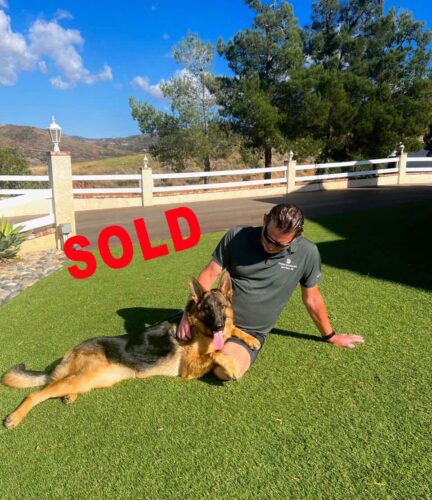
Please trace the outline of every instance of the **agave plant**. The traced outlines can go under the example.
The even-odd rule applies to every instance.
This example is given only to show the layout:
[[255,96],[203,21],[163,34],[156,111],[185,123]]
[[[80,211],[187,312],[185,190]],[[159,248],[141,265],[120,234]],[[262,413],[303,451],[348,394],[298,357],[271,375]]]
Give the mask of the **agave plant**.
[[10,222],[4,219],[0,220],[0,221],[0,261],[3,261],[7,259],[11,259],[15,258],[19,250],[20,246],[27,236],[19,231],[25,226],[15,226]]

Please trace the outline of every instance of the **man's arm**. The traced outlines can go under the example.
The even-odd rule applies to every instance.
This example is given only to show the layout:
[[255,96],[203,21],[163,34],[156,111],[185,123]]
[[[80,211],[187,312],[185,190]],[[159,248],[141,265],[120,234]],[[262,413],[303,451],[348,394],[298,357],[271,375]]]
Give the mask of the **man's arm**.
[[[309,314],[323,337],[332,333],[333,329],[329,320],[325,303],[317,285],[309,288],[301,286],[302,300]],[[356,343],[364,343],[364,340],[362,336],[349,334],[337,334],[327,341],[334,345],[351,348],[355,347]]]
[[[213,284],[221,272],[223,267],[221,266],[212,259],[209,264],[202,270],[198,277],[199,282],[205,290],[210,290]],[[177,330],[177,335],[180,339],[184,340],[188,340],[191,338],[191,334],[189,322],[188,323],[186,312],[184,312],[181,320]]]
[[212,259],[205,269],[199,274],[198,279],[199,283],[202,285],[205,290],[210,290],[213,284],[221,272],[223,268],[215,261]]

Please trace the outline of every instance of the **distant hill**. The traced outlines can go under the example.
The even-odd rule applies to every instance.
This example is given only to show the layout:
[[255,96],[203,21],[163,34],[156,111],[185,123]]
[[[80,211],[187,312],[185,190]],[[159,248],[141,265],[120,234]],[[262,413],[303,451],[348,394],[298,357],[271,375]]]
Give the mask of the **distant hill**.
[[[76,136],[68,136],[64,135],[61,140],[60,149],[64,151],[71,151],[74,162],[79,162],[96,160],[113,157],[123,156],[136,153],[143,153],[149,146],[151,142],[151,138],[144,135],[136,135],[120,138],[89,139]],[[50,140],[48,131],[43,129],[27,126],[5,125],[0,125],[0,148],[10,148],[27,159],[30,167],[46,163],[46,152],[52,149],[52,144]]]

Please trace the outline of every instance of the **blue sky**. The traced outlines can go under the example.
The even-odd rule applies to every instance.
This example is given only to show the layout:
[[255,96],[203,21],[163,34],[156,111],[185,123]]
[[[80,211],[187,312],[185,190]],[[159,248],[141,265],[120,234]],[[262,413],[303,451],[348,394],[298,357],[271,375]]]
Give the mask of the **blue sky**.
[[[131,117],[127,99],[132,95],[161,107],[168,105],[159,99],[158,83],[181,69],[170,56],[171,47],[191,30],[198,33],[202,39],[215,43],[220,35],[226,41],[237,32],[251,25],[254,13],[240,0],[129,0],[119,1],[27,0],[0,0],[0,124],[28,125],[45,128],[49,125],[51,114],[55,115],[65,134],[96,138],[123,136],[140,133],[136,123]],[[413,12],[415,19],[426,21],[428,27],[432,29],[432,10],[425,0],[386,1],[386,9],[393,5]],[[301,27],[309,22],[312,0],[293,0],[294,11]],[[214,70],[219,74],[229,73],[225,61],[217,56]]]

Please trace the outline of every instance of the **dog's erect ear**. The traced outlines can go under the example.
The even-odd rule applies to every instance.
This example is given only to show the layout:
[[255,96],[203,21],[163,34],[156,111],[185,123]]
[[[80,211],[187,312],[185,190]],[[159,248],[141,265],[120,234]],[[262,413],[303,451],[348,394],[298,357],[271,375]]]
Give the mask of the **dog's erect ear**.
[[219,286],[219,290],[226,298],[231,299],[233,294],[232,289],[232,285],[230,276],[228,271],[225,270],[222,275],[220,281]]
[[194,302],[198,303],[201,299],[205,292],[203,288],[196,278],[192,277],[189,282],[190,297]]

